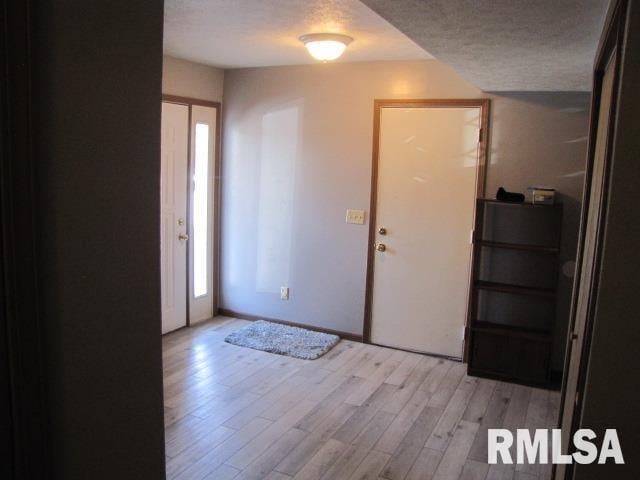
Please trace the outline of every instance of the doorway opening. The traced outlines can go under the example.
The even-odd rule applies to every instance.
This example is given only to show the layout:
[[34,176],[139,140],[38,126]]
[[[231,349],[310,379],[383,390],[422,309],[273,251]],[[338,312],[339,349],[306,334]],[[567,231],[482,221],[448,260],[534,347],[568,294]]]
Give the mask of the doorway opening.
[[161,266],[162,301],[162,334],[212,318],[217,309],[219,228],[219,179],[220,103],[165,95],[162,100],[161,184]]

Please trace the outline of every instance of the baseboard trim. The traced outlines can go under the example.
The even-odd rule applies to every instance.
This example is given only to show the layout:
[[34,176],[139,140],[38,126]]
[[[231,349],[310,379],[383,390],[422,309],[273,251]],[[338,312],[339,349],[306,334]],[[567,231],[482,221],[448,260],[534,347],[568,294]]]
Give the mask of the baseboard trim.
[[362,335],[358,335],[351,333],[334,330],[290,321],[249,314],[244,313],[222,308],[219,308],[217,312],[220,315],[252,321],[260,320],[264,320],[275,323],[291,326],[303,328],[323,333],[337,335],[344,339],[359,342],[363,342],[363,338]]
[[409,353],[413,353],[430,357],[447,360],[459,363],[465,363],[461,357],[454,357],[441,354],[427,352],[394,346],[386,345],[373,342],[368,342],[369,344],[381,347],[386,348],[403,351]]

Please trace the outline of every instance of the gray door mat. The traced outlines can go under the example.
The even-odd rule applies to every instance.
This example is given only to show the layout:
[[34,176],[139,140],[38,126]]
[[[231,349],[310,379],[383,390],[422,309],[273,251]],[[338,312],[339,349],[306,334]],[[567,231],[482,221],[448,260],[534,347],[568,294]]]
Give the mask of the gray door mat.
[[297,358],[311,360],[321,357],[337,344],[341,340],[338,336],[275,323],[262,320],[258,320],[230,334],[225,338],[225,342],[236,345]]

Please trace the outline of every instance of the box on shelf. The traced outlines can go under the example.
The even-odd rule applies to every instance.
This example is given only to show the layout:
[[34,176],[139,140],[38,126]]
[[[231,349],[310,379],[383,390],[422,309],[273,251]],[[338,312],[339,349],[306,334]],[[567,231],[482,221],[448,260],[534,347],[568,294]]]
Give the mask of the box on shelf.
[[528,187],[528,201],[534,204],[553,205],[555,198],[555,189],[544,187]]

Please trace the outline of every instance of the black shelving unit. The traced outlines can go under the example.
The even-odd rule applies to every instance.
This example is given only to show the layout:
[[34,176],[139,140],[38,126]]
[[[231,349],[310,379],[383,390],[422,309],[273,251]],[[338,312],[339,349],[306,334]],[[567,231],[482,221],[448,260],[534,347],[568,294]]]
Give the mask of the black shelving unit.
[[490,199],[478,199],[474,237],[472,279],[467,333],[468,349],[468,374],[545,387],[551,385],[551,356],[556,310],[555,306],[562,213],[562,205],[539,205],[527,203],[505,203]]

